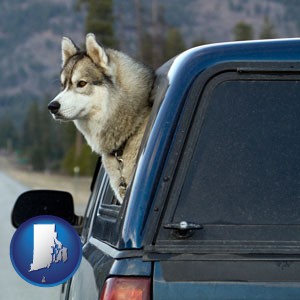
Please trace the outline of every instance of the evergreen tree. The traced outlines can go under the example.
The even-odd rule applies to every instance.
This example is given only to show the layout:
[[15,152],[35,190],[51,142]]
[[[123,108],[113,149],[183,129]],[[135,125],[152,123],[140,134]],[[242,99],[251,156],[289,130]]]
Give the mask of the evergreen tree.
[[38,131],[39,131],[38,127],[39,119],[39,110],[38,106],[36,102],[31,102],[33,103],[29,106],[27,114],[24,121],[23,128],[21,146],[22,144],[22,149],[26,152],[27,148],[32,146],[38,143],[39,136]]
[[139,43],[141,48],[140,49],[140,54],[139,59],[143,61],[146,64],[150,66],[154,66],[153,57],[153,46],[152,48],[153,43],[152,36],[150,33],[146,32],[145,31],[142,35],[140,43]]
[[[164,45],[166,26],[164,17],[165,13],[165,11],[164,6],[160,5],[158,0],[152,0],[151,5],[152,24],[151,25],[152,30],[151,31],[152,58],[152,67],[155,68],[159,67],[165,60]],[[149,46],[149,41],[148,44]]]
[[260,39],[271,39],[276,38],[277,35],[275,31],[274,26],[271,22],[268,17],[265,17],[264,20],[263,26],[261,32],[259,36]]
[[113,0],[79,0],[79,5],[84,4],[87,6],[87,14],[85,24],[85,29],[86,33],[90,32],[94,33],[99,41],[106,47],[110,47],[115,48],[117,47],[117,43],[115,39],[114,30],[114,23],[113,4]]
[[46,166],[46,161],[42,148],[37,145],[33,145],[30,149],[29,156],[29,160],[32,166],[33,170],[40,171],[41,171],[45,170]]
[[64,152],[63,147],[64,147],[61,124],[56,123],[51,117],[47,109],[46,101],[39,106],[37,102],[33,102],[30,106],[24,121],[20,144],[23,159],[32,165],[33,169],[36,170],[52,169],[59,164],[58,161],[62,159]]
[[29,160],[34,170],[42,170],[45,166],[45,157],[43,156],[42,141],[42,129],[41,125],[43,121],[41,117],[39,108],[37,102],[33,102],[29,108],[27,115],[25,119],[23,127],[22,144],[22,149],[24,154]]
[[166,60],[171,58],[186,50],[186,48],[182,35],[178,29],[176,28],[172,28],[168,30],[165,45],[165,58]]
[[[62,158],[64,154],[64,149],[68,147],[71,142],[68,142],[68,135],[65,134],[65,124],[59,123],[53,120],[47,108],[46,102],[45,100],[45,104],[42,104],[39,109],[40,121],[39,125],[41,133],[39,139],[39,147],[42,154],[45,160],[45,168],[52,170],[58,170],[59,162]],[[68,143],[68,146],[65,144]]]
[[253,30],[252,26],[242,21],[241,21],[237,23],[233,29],[234,40],[236,41],[251,40],[254,38]]
[[76,150],[75,144],[72,145],[68,150],[62,160],[61,165],[63,172],[68,173],[66,174],[73,175],[74,173],[74,169],[75,167],[79,167],[79,175],[91,175],[93,172],[94,168],[95,168],[98,157],[95,153],[92,153],[90,148],[85,142],[82,147],[81,152],[77,155],[75,154]]
[[18,140],[18,136],[16,128],[11,119],[7,117],[0,120],[0,148],[6,150],[10,152],[16,149]]
[[[154,69],[158,67],[166,60],[164,51],[165,47],[165,34],[167,26],[164,17],[165,11],[163,6],[159,5],[159,1],[155,0],[151,1],[147,7],[146,5],[142,6],[143,1],[135,0],[136,14],[137,49],[137,58],[142,61],[148,65],[153,67]],[[144,18],[141,18],[143,14]]]

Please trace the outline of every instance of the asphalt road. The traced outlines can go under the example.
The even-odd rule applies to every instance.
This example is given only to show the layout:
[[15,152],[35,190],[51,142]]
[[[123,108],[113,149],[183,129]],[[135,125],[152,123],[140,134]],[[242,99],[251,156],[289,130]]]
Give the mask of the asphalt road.
[[12,179],[0,171],[0,218],[1,222],[0,231],[0,288],[1,294],[0,299],[3,300],[9,299],[16,300],[34,300],[41,299],[46,300],[50,299],[52,300],[59,299],[60,287],[45,288],[33,286],[22,279],[15,271],[11,263],[9,254],[10,242],[15,230],[10,223],[10,216],[14,203],[18,196],[18,195],[28,189]]

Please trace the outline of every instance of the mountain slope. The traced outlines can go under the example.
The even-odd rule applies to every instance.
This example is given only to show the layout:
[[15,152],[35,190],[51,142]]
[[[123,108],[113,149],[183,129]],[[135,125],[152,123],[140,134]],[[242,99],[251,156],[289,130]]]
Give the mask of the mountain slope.
[[[75,12],[74,6],[78,0],[1,0],[0,7],[0,79],[2,90],[0,94],[0,116],[9,115],[20,123],[30,101],[47,97],[51,99],[57,92],[59,87],[60,55],[60,42],[62,36],[69,36],[79,44],[83,42],[84,24],[84,12]],[[261,30],[264,18],[267,16],[273,25],[278,37],[294,37],[299,35],[300,21],[300,0],[171,0],[157,0],[158,8],[163,10],[164,22],[166,27],[175,27],[180,29],[189,48],[195,40],[204,39],[209,42],[217,42],[233,40],[232,30],[236,23],[240,21],[246,22],[253,26],[256,38]],[[115,5],[117,36],[121,40],[120,47],[126,52],[135,56],[136,51],[137,21],[135,10],[136,0],[115,0]],[[141,17],[143,28],[151,30],[151,5],[151,1],[141,0]]]
[[60,42],[63,35],[71,36],[72,38],[82,40],[82,28],[83,18],[82,13],[75,13],[72,0],[65,0],[61,1],[55,0],[47,1],[29,0],[25,1],[19,0],[2,0],[0,7],[0,80],[2,88],[0,96],[0,114],[12,113],[14,117],[22,119],[22,115],[25,110],[26,102],[31,99],[38,99],[47,94],[54,95],[60,85],[56,82],[60,69]]

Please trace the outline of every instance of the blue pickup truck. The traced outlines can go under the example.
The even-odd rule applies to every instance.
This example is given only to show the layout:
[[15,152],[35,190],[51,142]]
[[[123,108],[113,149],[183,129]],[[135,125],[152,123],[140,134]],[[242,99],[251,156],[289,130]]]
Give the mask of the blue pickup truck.
[[[223,300],[285,300],[300,299],[300,39],[241,42],[209,45],[190,49],[157,69],[153,95],[155,99],[152,114],[143,141],[134,178],[122,206],[114,204],[114,196],[110,188],[107,176],[99,163],[95,171],[90,199],[84,218],[75,216],[71,202],[62,193],[51,210],[51,191],[44,193],[43,207],[40,211],[36,203],[30,205],[30,191],[25,204],[36,213],[48,213],[62,216],[80,229],[83,246],[83,258],[80,266],[74,277],[62,286],[61,299],[93,299],[110,300],[114,299],[157,300]],[[12,218],[15,226],[28,217],[16,203]],[[65,209],[59,209],[58,201]]]

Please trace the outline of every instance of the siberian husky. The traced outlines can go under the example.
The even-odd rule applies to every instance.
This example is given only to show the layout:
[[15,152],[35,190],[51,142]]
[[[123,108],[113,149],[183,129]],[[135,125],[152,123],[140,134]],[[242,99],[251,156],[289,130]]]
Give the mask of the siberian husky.
[[117,50],[107,49],[97,43],[94,34],[87,34],[86,39],[86,51],[81,51],[69,38],[63,37],[62,42],[62,65],[61,78],[62,91],[49,103],[48,108],[55,120],[73,121],[78,130],[83,134],[87,142],[94,152],[101,155],[103,164],[109,176],[111,186],[119,202],[122,204],[126,189],[132,178],[138,152],[151,109],[151,103],[149,99],[154,77],[154,71]]

